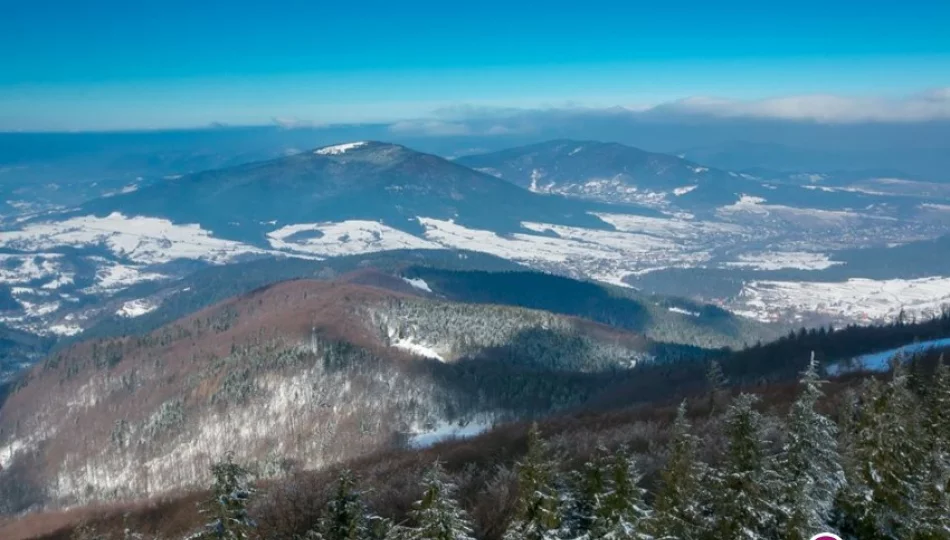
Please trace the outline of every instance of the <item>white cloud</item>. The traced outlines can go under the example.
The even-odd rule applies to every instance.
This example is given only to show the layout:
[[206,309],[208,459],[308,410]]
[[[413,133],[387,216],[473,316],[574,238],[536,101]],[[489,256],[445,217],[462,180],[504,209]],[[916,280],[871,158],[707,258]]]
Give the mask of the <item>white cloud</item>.
[[471,129],[467,124],[459,122],[449,122],[438,120],[405,120],[390,125],[389,130],[395,133],[439,136],[454,135],[467,135],[472,133]]
[[697,96],[659,105],[651,109],[650,113],[677,113],[729,118],[741,117],[807,121],[826,123],[891,122],[912,122],[950,119],[950,88],[940,88],[912,95],[897,97],[854,97],[824,94],[779,97],[754,100],[738,100]]
[[309,120],[292,117],[275,117],[271,119],[274,125],[284,129],[304,129],[318,127],[323,127]]

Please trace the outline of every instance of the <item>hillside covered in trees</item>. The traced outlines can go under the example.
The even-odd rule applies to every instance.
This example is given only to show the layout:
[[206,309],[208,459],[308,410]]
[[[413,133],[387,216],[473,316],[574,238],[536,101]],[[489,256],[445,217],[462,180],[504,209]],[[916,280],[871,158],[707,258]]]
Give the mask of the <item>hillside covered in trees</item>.
[[917,374],[896,361],[890,372],[877,376],[854,375],[824,382],[817,362],[808,363],[798,382],[739,389],[712,374],[706,390],[682,402],[596,414],[554,418],[535,426],[511,425],[473,440],[440,444],[428,450],[379,454],[322,472],[299,472],[278,483],[255,483],[256,466],[235,462],[229,455],[213,467],[212,491],[143,507],[74,515],[75,523],[43,538],[198,538],[455,539],[717,539],[722,538],[807,539],[821,531],[834,532],[847,539],[944,539],[949,535],[950,426],[944,413],[950,401],[950,367],[935,354],[920,358]]

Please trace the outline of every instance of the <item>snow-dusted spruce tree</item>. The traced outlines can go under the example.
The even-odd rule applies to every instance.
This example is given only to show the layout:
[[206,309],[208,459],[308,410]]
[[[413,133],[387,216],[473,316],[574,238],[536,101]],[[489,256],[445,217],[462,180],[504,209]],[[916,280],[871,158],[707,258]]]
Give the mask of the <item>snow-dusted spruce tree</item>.
[[625,447],[610,456],[605,448],[599,448],[596,456],[584,466],[577,483],[575,503],[569,519],[569,534],[572,539],[614,539],[618,540],[651,538],[644,531],[644,520],[648,512],[643,501],[644,491],[638,485],[640,478],[634,460]]
[[811,359],[801,378],[802,392],[791,408],[786,425],[787,439],[778,461],[782,484],[782,508],[779,534],[789,540],[806,540],[812,537],[816,531],[828,531],[830,516],[836,494],[844,483],[844,473],[837,445],[837,427],[831,419],[817,412],[816,405],[822,394],[815,356],[812,353]]
[[728,380],[722,370],[721,364],[717,360],[712,360],[709,365],[706,375],[707,389],[709,393],[709,409],[710,415],[717,413],[726,402],[729,394],[728,387]]
[[467,515],[455,498],[456,487],[447,478],[441,463],[436,461],[424,476],[423,483],[424,491],[421,499],[414,504],[409,516],[416,525],[405,529],[399,536],[408,540],[473,540],[473,530]]
[[687,410],[685,400],[679,407],[672,431],[668,449],[666,463],[661,471],[653,507],[653,513],[647,521],[647,529],[656,539],[677,540],[698,540],[704,534],[703,501],[703,484],[705,473],[704,466],[698,459],[698,440],[691,432],[691,427],[686,415]]
[[319,521],[316,533],[311,537],[323,540],[361,540],[369,536],[367,521],[366,509],[360,492],[356,490],[354,476],[350,470],[342,470],[337,481],[337,488],[334,496],[328,503],[323,515]]
[[740,394],[725,413],[724,426],[727,447],[721,465],[712,471],[710,479],[712,520],[711,527],[711,538],[734,539],[757,539],[772,538],[774,534],[775,501],[778,487],[777,476],[769,463],[763,431],[763,418],[753,407],[758,397],[748,394]]
[[245,539],[250,537],[255,524],[248,514],[248,505],[254,492],[250,482],[249,470],[233,461],[233,452],[228,452],[223,461],[213,464],[211,470],[214,481],[211,498],[204,503],[202,512],[211,518],[204,530],[197,538],[235,539]]
[[645,491],[638,485],[641,479],[635,460],[625,446],[615,453],[609,464],[608,473],[608,490],[604,498],[602,509],[592,529],[600,534],[596,537],[610,540],[647,540],[653,537],[646,532],[646,522],[649,512],[644,502]]
[[505,535],[505,540],[550,540],[560,537],[562,522],[562,498],[556,483],[556,464],[550,457],[546,442],[542,438],[537,424],[533,424],[528,433],[528,448],[524,459],[518,463],[518,487],[519,493],[514,518]]
[[603,447],[598,447],[594,456],[584,464],[581,470],[572,472],[573,482],[573,500],[569,511],[565,517],[564,525],[569,531],[568,536],[577,539],[583,539],[592,536],[591,530],[602,511],[605,496],[608,490],[607,481],[607,461],[608,451]]
[[919,465],[926,457],[920,425],[918,402],[908,387],[906,374],[901,362],[895,362],[892,379],[884,385],[872,379],[866,382],[861,395],[858,415],[847,451],[847,488],[840,493],[836,501],[835,524],[843,537],[858,539],[911,539],[916,526],[913,519],[919,514],[914,507],[915,490],[919,483]]
[[921,470],[917,475],[920,481],[914,490],[914,529],[913,539],[918,540],[950,540],[950,413],[950,369],[941,357],[929,385],[926,386],[926,402],[924,428],[926,457],[920,464]]

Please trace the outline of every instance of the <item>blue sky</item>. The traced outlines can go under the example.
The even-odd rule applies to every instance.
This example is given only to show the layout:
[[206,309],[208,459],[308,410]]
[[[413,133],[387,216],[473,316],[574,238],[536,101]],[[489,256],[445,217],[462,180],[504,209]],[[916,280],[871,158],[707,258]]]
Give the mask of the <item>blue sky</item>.
[[795,2],[548,2],[482,1],[477,3],[341,1],[280,2],[147,0],[67,2],[3,0],[0,40],[0,130],[117,129],[207,125],[210,121],[256,125],[277,117],[315,122],[386,121],[426,116],[436,109],[462,104],[523,107],[612,106],[644,107],[693,96],[751,100],[811,94],[896,98],[929,89],[950,87],[950,2],[801,1]]

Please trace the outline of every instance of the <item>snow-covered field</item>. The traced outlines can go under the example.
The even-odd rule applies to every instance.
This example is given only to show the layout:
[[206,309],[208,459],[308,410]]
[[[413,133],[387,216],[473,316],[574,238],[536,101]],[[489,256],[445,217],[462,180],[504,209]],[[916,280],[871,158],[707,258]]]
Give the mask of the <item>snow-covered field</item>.
[[[29,290],[14,296],[24,309],[22,314],[4,316],[3,321],[33,325],[69,303],[68,294],[111,295],[136,283],[174,278],[174,272],[161,265],[182,259],[221,264],[243,257],[280,255],[316,259],[402,249],[462,249],[490,254],[535,268],[625,286],[628,277],[669,268],[712,267],[768,271],[791,269],[821,271],[836,265],[833,249],[908,238],[906,229],[870,211],[831,211],[769,204],[765,198],[741,194],[735,203],[718,209],[716,214],[697,219],[691,215],[653,216],[618,213],[595,213],[608,228],[594,229],[539,222],[523,222],[521,231],[507,234],[467,227],[453,220],[418,216],[423,233],[403,231],[387,224],[367,220],[277,225],[276,221],[267,222],[266,245],[257,246],[217,237],[197,224],[175,224],[166,219],[113,213],[105,217],[79,216],[60,221],[33,222],[0,233],[0,249],[25,252],[0,254],[0,283]],[[873,282],[857,279],[841,283],[750,281],[727,307],[749,317],[770,320],[813,313],[841,319],[875,321],[895,315],[902,307],[911,313],[932,313],[950,299],[943,277],[926,280]],[[108,249],[107,257],[84,253],[82,266],[59,250],[70,247],[95,247]],[[358,147],[360,142],[324,148],[316,152],[337,156]],[[119,308],[121,316],[135,316],[143,307]],[[923,204],[929,212],[943,212],[943,204]],[[427,284],[408,281],[410,285],[426,291]],[[74,332],[75,324],[62,327],[62,333]],[[681,195],[694,186],[682,186]]]
[[524,228],[539,233],[549,231],[555,235],[517,233],[503,236],[491,231],[467,228],[452,221],[420,217],[419,221],[426,227],[425,238],[442,246],[483,252],[543,269],[559,269],[617,285],[624,285],[622,280],[625,276],[655,268],[681,265],[692,266],[710,259],[706,251],[690,251],[675,242],[643,234],[596,230],[537,223],[523,223]]
[[426,281],[420,278],[407,278],[403,277],[402,279],[412,287],[425,292],[432,293],[432,290]]
[[364,146],[367,142],[361,141],[353,142],[329,146],[315,150],[314,153],[318,155],[338,155],[343,154],[350,150]]
[[843,320],[870,322],[893,320],[903,310],[907,316],[921,318],[939,314],[944,306],[950,305],[950,277],[932,277],[917,279],[874,280],[857,278],[841,282],[754,281],[746,283],[731,309],[741,315],[765,321],[775,321],[791,317],[800,319],[807,314],[822,315]]
[[728,267],[750,268],[760,270],[800,269],[805,270],[823,270],[843,263],[833,260],[826,254],[810,252],[760,252],[739,255],[738,261],[724,263]]
[[493,427],[493,422],[488,418],[473,420],[469,422],[460,424],[441,421],[436,425],[425,428],[418,428],[411,433],[408,444],[413,448],[425,448],[444,441],[472,437],[487,431]]
[[950,347],[950,338],[944,338],[915,343],[875,353],[863,355],[846,362],[836,363],[827,367],[827,371],[831,374],[839,374],[843,372],[856,370],[887,371],[893,358],[899,356],[906,360],[916,354],[925,353],[934,349],[941,349]]
[[157,309],[159,305],[146,299],[138,299],[125,302],[116,312],[116,315],[128,318],[132,318],[141,316]]
[[768,204],[765,198],[746,195],[742,195],[737,202],[731,205],[721,207],[716,211],[720,217],[728,220],[741,219],[764,220],[772,222],[785,222],[804,229],[825,229],[844,228],[855,225],[868,220],[879,220],[894,221],[895,218],[851,211],[835,210],[827,210],[811,208],[796,207],[774,204]]
[[267,234],[268,241],[274,249],[306,253],[322,256],[332,256],[349,255],[399,249],[439,249],[441,246],[375,221],[350,220],[336,223],[319,223],[287,225]]
[[79,247],[103,245],[116,255],[143,264],[152,264],[168,262],[178,259],[194,259],[217,263],[229,262],[239,255],[264,253],[260,249],[238,242],[216,238],[196,224],[178,225],[164,219],[140,216],[128,217],[116,212],[104,217],[88,216],[74,217],[60,222],[32,223],[19,230],[0,231],[0,247],[28,251],[43,251],[54,247],[71,246]]

